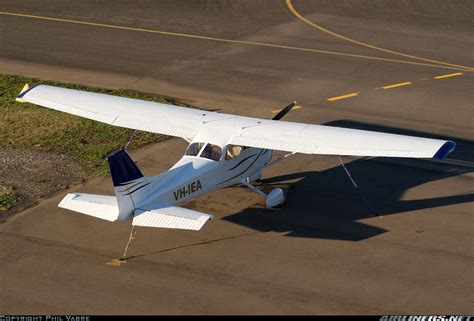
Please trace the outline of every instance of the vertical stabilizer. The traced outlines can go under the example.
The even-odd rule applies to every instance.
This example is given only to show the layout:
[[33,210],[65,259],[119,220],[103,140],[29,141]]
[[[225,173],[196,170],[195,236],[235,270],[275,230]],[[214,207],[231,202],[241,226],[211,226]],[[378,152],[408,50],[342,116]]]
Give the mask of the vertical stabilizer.
[[151,182],[149,178],[145,177],[126,151],[122,148],[110,154],[107,158],[109,164],[113,182],[119,210],[119,220],[125,220],[132,216],[138,203],[148,196],[149,192],[149,186]]

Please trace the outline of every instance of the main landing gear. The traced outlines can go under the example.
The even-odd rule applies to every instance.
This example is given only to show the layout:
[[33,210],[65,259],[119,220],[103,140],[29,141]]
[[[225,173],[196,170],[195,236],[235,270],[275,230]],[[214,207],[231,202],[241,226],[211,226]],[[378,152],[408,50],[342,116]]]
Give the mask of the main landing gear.
[[272,190],[267,194],[260,190],[250,183],[250,179],[246,178],[242,183],[249,188],[259,194],[266,197],[266,201],[265,204],[266,208],[274,208],[280,206],[284,202],[285,198],[284,191],[280,188],[276,188]]

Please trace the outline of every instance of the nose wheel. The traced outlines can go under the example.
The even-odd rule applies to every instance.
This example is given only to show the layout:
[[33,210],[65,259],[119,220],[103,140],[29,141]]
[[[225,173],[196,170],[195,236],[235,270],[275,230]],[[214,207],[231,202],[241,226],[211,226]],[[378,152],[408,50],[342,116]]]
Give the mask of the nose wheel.
[[242,183],[249,188],[259,194],[266,197],[265,207],[268,208],[274,208],[282,205],[285,199],[285,196],[283,191],[281,188],[277,188],[273,189],[267,194],[260,190],[250,183],[250,179],[246,178]]

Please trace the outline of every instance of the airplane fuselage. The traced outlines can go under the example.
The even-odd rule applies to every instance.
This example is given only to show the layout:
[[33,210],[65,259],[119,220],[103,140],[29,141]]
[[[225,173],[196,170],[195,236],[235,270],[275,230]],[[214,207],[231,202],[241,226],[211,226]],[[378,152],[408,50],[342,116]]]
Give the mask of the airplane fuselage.
[[261,174],[262,169],[272,156],[273,151],[265,149],[248,148],[238,157],[228,160],[221,160],[217,161],[193,156],[184,156],[166,172],[154,177],[150,195],[143,203],[151,201],[167,204],[174,204],[187,201],[192,198],[203,195],[212,191],[241,183],[248,177],[251,180],[258,178]]

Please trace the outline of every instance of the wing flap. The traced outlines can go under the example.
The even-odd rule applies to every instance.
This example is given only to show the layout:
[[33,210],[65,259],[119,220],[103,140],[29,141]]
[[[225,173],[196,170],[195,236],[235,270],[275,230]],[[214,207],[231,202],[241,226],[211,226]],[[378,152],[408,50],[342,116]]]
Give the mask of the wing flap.
[[77,193],[68,193],[57,206],[60,207],[108,221],[116,221],[119,215],[119,211],[116,198],[112,196]]
[[214,217],[211,215],[171,205],[164,205],[156,203],[152,203],[135,210],[135,212],[132,224],[138,226],[152,227],[176,229],[195,230],[200,230],[208,220],[210,220]]

